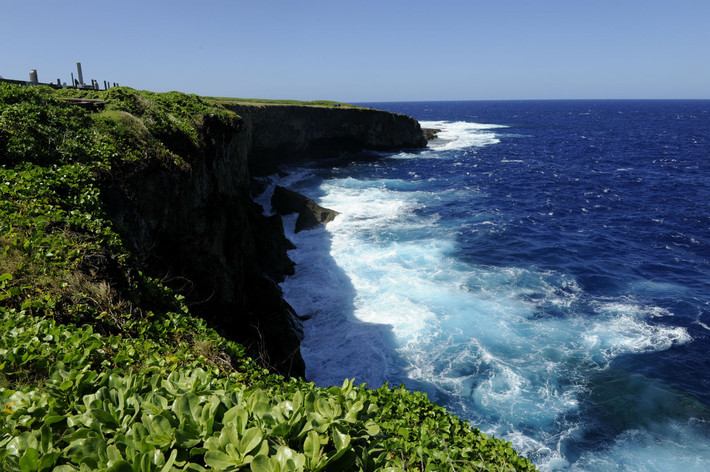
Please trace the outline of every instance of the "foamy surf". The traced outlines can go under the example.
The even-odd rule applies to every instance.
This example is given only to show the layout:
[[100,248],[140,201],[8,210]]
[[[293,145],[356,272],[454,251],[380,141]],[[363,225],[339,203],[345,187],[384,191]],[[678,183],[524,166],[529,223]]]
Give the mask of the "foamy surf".
[[501,142],[494,130],[507,127],[502,125],[473,123],[469,122],[429,121],[423,121],[419,124],[424,128],[438,129],[437,138],[429,143],[430,148],[437,151],[456,150],[495,144]]
[[[326,181],[319,187],[321,204],[342,212],[325,230],[288,235],[300,249],[293,252],[297,273],[283,284],[285,296],[301,315],[308,316],[302,348],[309,379],[323,386],[332,385],[349,376],[375,387],[387,382],[426,391],[431,398],[464,418],[473,418],[479,428],[506,438],[540,462],[551,461],[556,453],[527,449],[546,439],[521,432],[553,427],[558,419],[576,411],[587,388],[584,380],[622,355],[667,349],[690,340],[685,328],[650,325],[649,319],[664,315],[656,309],[624,303],[598,303],[588,299],[566,277],[551,273],[537,273],[521,268],[477,268],[452,259],[455,244],[449,234],[432,219],[417,220],[412,214],[432,196],[411,186],[406,190],[389,190],[385,182],[372,181],[365,188],[362,181],[346,179]],[[536,316],[543,306],[571,307],[575,305],[584,312],[593,311],[592,317],[576,316],[574,311],[560,319]],[[535,302],[528,301],[530,292],[536,294]]]

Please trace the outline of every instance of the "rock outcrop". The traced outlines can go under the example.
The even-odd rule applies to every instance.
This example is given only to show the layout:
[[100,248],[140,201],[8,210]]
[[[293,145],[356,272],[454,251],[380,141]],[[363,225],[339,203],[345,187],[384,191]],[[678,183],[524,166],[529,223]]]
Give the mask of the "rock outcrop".
[[153,160],[136,164],[105,180],[102,192],[112,219],[125,239],[143,260],[148,272],[184,294],[192,312],[203,317],[224,336],[244,344],[251,356],[273,370],[286,375],[302,376],[305,368],[299,349],[298,327],[292,308],[283,300],[277,283],[294,269],[285,251],[293,246],[285,238],[280,216],[267,217],[249,195],[250,177],[247,164],[249,149],[241,119],[206,117],[199,128],[201,144],[186,155],[186,165],[176,166]]
[[440,129],[428,128],[422,128],[423,135],[426,140],[427,141],[431,141],[438,138],[438,134],[441,130]]
[[[192,312],[203,317],[224,336],[244,344],[253,358],[277,372],[287,376],[304,376],[305,366],[300,351],[300,325],[294,310],[284,301],[278,283],[295,269],[285,251],[293,247],[284,235],[281,216],[265,216],[261,207],[252,200],[249,192],[251,176],[303,158],[325,158],[343,151],[366,149],[391,149],[422,146],[426,143],[417,122],[410,118],[372,110],[322,109],[303,107],[233,107],[242,116],[229,118],[206,115],[198,126],[200,145],[185,148],[184,163],[180,165],[149,160],[131,164],[103,179],[102,194],[113,221],[125,239],[142,259],[148,272],[184,294]],[[297,211],[305,213],[301,228],[325,222],[336,213],[317,207],[312,201]]]
[[249,166],[253,175],[265,175],[275,172],[279,165],[338,157],[342,152],[355,152],[363,150],[390,151],[425,147],[427,142],[417,121],[408,116],[364,108],[339,108],[286,105],[231,105],[227,107],[243,117],[247,132],[251,137],[251,148]]
[[282,215],[293,213],[298,213],[298,217],[295,226],[295,232],[312,229],[323,226],[334,219],[340,213],[320,206],[313,200],[293,191],[280,186],[276,186],[271,199],[271,205],[273,210]]

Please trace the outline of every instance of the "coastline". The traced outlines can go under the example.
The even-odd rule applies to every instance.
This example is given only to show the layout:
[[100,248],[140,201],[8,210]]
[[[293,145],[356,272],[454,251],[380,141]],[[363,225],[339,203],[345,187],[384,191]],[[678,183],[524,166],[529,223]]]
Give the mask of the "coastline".
[[[341,387],[318,388],[300,377],[297,315],[283,300],[276,281],[292,269],[280,216],[266,217],[252,198],[249,165],[252,132],[241,117],[198,98],[174,92],[157,94],[118,87],[105,92],[49,90],[0,84],[0,145],[3,149],[2,173],[0,307],[4,328],[0,348],[5,354],[0,369],[0,461],[13,470],[87,467],[132,470],[149,463],[164,470],[176,464],[188,471],[283,464],[290,470],[407,468],[413,458],[431,469],[444,469],[451,460],[526,471],[536,469],[505,442],[487,436],[428,401],[425,394],[386,387],[371,389],[344,379]],[[69,93],[106,102],[103,111],[86,110],[62,99]],[[350,143],[335,129],[327,145]],[[371,127],[365,121],[359,129],[366,138]],[[414,121],[406,118],[410,130],[421,133]],[[383,112],[384,123],[401,120]]]

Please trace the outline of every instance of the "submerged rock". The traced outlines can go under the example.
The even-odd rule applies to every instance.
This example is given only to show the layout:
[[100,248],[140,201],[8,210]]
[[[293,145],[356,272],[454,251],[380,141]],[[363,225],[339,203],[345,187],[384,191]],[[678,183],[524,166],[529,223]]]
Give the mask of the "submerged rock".
[[333,220],[340,213],[320,206],[311,199],[293,191],[280,186],[276,186],[271,201],[272,208],[281,215],[293,213],[298,213],[298,217],[295,228],[295,232],[312,229],[322,226]]

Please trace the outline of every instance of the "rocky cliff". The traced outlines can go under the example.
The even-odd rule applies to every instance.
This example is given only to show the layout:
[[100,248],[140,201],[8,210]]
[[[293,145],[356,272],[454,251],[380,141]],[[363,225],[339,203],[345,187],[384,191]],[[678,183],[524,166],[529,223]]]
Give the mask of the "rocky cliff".
[[249,191],[251,176],[273,171],[281,164],[337,156],[340,152],[366,149],[387,150],[421,147],[427,144],[418,123],[409,117],[371,110],[303,107],[296,106],[231,106],[241,117],[205,116],[198,126],[200,144],[181,148],[186,162],[167,166],[165,162],[148,161],[127,166],[104,180],[102,192],[112,219],[128,242],[142,258],[147,270],[184,294],[193,312],[202,316],[222,334],[245,345],[251,356],[273,370],[288,376],[304,376],[305,367],[300,354],[298,317],[282,298],[278,282],[294,271],[285,251],[292,247],[284,235],[280,216],[264,216],[261,207],[252,201]]
[[366,150],[385,151],[424,147],[427,141],[417,121],[407,116],[363,108],[313,107],[286,105],[231,105],[227,107],[243,117],[246,131],[251,137],[250,170],[254,176],[272,173],[279,165],[333,157],[337,157],[339,153]]

